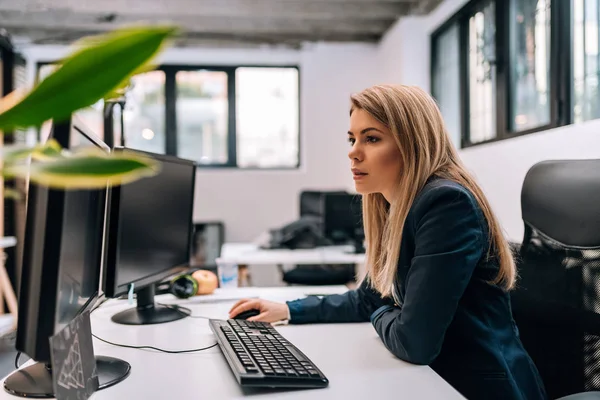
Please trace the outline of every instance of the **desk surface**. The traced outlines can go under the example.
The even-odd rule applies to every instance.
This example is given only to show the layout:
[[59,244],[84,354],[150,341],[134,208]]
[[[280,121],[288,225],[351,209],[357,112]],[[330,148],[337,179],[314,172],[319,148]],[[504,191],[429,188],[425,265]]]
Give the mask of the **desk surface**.
[[239,264],[258,265],[291,264],[359,264],[364,262],[365,254],[358,254],[352,253],[353,246],[333,246],[319,247],[312,249],[298,249],[294,250],[286,249],[261,249],[256,244],[248,243],[225,243],[222,248],[220,259],[230,262],[234,262]]
[[[94,339],[95,354],[122,358],[131,364],[132,370],[128,378],[115,386],[95,393],[92,398],[97,400],[144,399],[236,399],[247,396],[257,399],[299,399],[315,396],[322,399],[388,398],[392,395],[410,399],[463,399],[456,391],[428,367],[408,364],[394,357],[385,348],[370,324],[322,324],[277,326],[279,332],[311,358],[330,380],[329,388],[321,389],[299,390],[247,389],[239,386],[218,346],[195,354],[169,354],[148,350],[126,349],[105,344]],[[142,326],[129,326],[113,324],[109,318],[115,313],[129,307],[124,300],[111,300],[92,314],[92,330],[101,338],[121,344],[150,345],[165,349],[179,350],[209,346],[216,342],[205,319],[189,318],[165,324]],[[158,302],[182,304],[192,309],[192,315],[224,319],[234,301],[243,296],[256,296],[277,301],[291,300],[308,294],[341,293],[347,289],[343,286],[323,287],[247,288],[220,290],[215,296],[199,297],[181,301],[169,295],[158,296]],[[2,390],[0,399],[17,399]]]

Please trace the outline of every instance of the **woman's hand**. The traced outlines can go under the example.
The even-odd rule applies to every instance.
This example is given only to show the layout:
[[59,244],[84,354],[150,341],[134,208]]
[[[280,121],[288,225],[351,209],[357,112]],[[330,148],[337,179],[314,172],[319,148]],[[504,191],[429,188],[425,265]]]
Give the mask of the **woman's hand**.
[[288,317],[288,308],[287,304],[274,302],[260,299],[242,299],[235,304],[229,311],[229,318],[233,318],[240,313],[246,311],[254,309],[259,311],[260,314],[246,319],[249,321],[274,322],[287,319]]

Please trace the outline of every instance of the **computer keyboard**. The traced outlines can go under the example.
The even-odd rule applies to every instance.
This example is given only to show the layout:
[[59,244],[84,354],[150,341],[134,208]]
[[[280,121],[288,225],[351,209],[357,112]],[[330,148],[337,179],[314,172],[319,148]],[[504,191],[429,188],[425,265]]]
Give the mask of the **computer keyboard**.
[[269,323],[240,320],[220,320],[210,319],[209,324],[226,359],[239,384],[243,386],[322,388],[328,386],[329,381],[321,371],[294,345],[281,336],[273,326]]

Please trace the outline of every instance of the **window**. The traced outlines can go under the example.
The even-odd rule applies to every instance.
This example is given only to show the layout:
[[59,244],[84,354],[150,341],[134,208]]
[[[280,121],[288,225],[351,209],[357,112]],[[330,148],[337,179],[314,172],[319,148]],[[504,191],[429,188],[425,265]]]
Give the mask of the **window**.
[[598,41],[599,35],[599,0],[573,0],[573,58],[572,62],[573,74],[573,116],[574,122],[580,122],[600,117],[600,105],[598,87],[598,83],[600,71],[599,56],[600,58]]
[[[258,66],[212,67],[165,65],[153,71],[134,76],[126,96],[123,129],[125,146],[154,153],[171,154],[198,162],[199,167],[276,168],[297,168],[299,164],[299,72],[297,67],[262,67]],[[91,128],[103,135],[103,100],[93,106],[79,112]],[[47,76],[54,67],[50,63],[38,66],[38,74],[40,78]],[[115,144],[120,144],[121,128],[115,124]],[[42,130],[41,139],[47,138],[49,125],[45,124]]]
[[178,156],[196,161],[202,164],[227,164],[228,158],[228,77],[226,72],[222,71],[196,70],[198,71],[178,71],[176,75],[177,97],[176,101],[177,119],[177,146]]
[[[177,138],[171,141],[171,148],[175,149],[178,156],[194,160],[201,166],[212,166],[246,168],[296,168],[299,163],[299,82],[298,69],[294,67],[209,67],[203,68],[166,66],[167,78],[173,76],[174,84],[175,112],[173,129]],[[167,104],[170,97],[167,93]],[[167,148],[170,140],[168,136]]]
[[[597,90],[600,68],[598,47],[599,0],[471,0],[432,34],[432,46],[431,65],[433,94],[438,101],[447,125],[461,129],[461,146],[466,147],[506,139],[568,124],[572,121],[600,117],[600,103]],[[574,59],[572,65],[567,59],[572,53]],[[459,115],[460,123],[455,122]]]
[[510,130],[515,131],[520,131],[550,124],[550,10],[550,0],[512,0],[512,14],[510,20],[511,39],[509,46],[512,51],[510,62],[511,71]]
[[125,146],[139,150],[162,154],[166,153],[165,126],[165,75],[163,71],[157,70],[134,76],[131,80],[131,87],[126,93],[125,109],[123,113],[125,140]]
[[496,137],[496,98],[494,89],[496,85],[495,46],[495,3],[487,2],[469,18],[469,51],[468,55],[469,67],[469,143],[476,143]]
[[460,104],[461,100],[460,83],[460,54],[459,47],[460,31],[458,23],[454,23],[433,39],[433,94],[436,99],[445,121],[446,126],[454,144],[457,148],[461,146],[461,113]]
[[273,167],[295,167],[299,161],[299,128],[298,124],[299,114],[298,70],[291,68],[236,68],[236,121],[237,131],[236,140],[238,152],[237,159],[238,166],[266,168]]

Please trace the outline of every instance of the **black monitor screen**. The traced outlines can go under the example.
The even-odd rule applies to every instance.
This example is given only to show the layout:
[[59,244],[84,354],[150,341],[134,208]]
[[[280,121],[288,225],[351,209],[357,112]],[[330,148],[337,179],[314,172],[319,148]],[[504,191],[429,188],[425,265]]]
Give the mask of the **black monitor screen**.
[[[62,233],[59,260],[58,295],[55,320],[55,331],[59,331],[75,317],[95,298],[99,289],[100,281],[106,198],[106,190],[69,190],[64,193],[64,208],[62,222]],[[69,149],[74,150],[84,147],[99,147],[77,125],[71,127]]]
[[189,265],[195,174],[196,169],[194,163],[174,157],[154,155],[161,165],[161,171],[156,175],[119,187],[118,212],[118,249],[115,262],[116,270],[116,291],[122,293],[130,288],[131,283],[136,290],[165,277],[165,273],[175,268]]
[[[76,316],[90,307],[98,297],[101,271],[106,210],[107,189],[81,190],[50,189],[46,185],[29,184],[26,225],[24,242],[21,286],[19,296],[19,312],[16,348],[39,362],[50,362],[49,338],[61,330]],[[109,148],[96,136],[85,127],[74,114],[66,121],[52,124],[51,136],[64,148],[74,150],[82,146],[94,146],[109,152]]]

